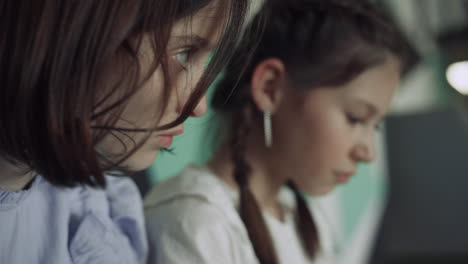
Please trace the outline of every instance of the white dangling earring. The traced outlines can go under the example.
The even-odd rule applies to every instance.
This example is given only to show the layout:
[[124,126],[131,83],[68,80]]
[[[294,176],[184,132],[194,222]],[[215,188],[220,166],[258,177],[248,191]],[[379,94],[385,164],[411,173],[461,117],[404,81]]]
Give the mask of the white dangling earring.
[[272,130],[271,117],[271,113],[269,110],[265,110],[264,113],[264,131],[265,143],[266,147],[270,148],[272,145]]

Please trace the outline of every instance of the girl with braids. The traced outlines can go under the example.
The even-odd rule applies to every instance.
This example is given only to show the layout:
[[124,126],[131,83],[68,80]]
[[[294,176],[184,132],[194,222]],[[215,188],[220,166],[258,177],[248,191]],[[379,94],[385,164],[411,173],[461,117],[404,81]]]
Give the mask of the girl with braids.
[[[270,0],[255,19],[264,23],[264,31],[258,43],[254,38],[256,31],[246,36],[220,82],[213,98],[213,107],[223,115],[221,126],[223,138],[212,160],[204,167],[190,167],[181,174],[156,187],[145,200],[145,211],[150,244],[151,263],[275,264],[282,263],[334,263],[333,241],[324,235],[323,230],[327,224],[320,213],[309,207],[305,195],[322,195],[331,191],[337,184],[344,183],[354,174],[358,163],[372,161],[375,157],[374,138],[379,122],[386,113],[403,69],[403,55],[402,40],[394,25],[378,7],[366,0]],[[256,47],[251,58],[243,54]],[[245,72],[239,81],[236,76],[241,71]],[[250,64],[245,67],[246,56]]]
[[[249,0],[8,0],[0,2],[0,154],[0,263],[41,263],[45,264],[92,263],[119,264],[146,263],[147,243],[141,197],[135,185],[127,178],[114,176],[146,168],[152,163],[159,149],[169,148],[173,136],[183,131],[182,122],[189,116],[199,116],[205,112],[204,92],[231,56],[233,43],[237,43]],[[206,69],[205,62],[209,54],[216,50]]]

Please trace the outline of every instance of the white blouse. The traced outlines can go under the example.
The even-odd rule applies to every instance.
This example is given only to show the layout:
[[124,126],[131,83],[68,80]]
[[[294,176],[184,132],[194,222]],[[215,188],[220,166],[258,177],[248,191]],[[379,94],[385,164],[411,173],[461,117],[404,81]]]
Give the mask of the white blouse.
[[[149,263],[154,264],[183,264],[187,263],[200,264],[259,264],[255,254],[246,229],[237,211],[238,194],[206,168],[188,167],[180,175],[173,177],[158,185],[145,198],[144,205],[150,252]],[[267,214],[263,214],[273,240],[276,252],[280,263],[287,264],[331,264],[335,263],[334,251],[335,247],[333,239],[329,235],[330,231],[325,230],[330,228],[326,220],[315,207],[311,204],[310,208],[318,228],[321,249],[317,258],[312,263],[306,256],[295,228],[294,221],[295,200],[293,192],[285,187],[280,190],[278,199],[285,208],[285,220],[282,222]]]

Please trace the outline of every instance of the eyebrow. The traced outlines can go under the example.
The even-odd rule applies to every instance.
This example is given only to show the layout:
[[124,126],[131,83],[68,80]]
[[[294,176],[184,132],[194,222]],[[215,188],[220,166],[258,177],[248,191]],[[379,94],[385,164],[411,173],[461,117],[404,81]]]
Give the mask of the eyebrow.
[[373,104],[362,99],[356,99],[355,102],[363,105],[367,108],[369,115],[374,116],[372,115],[377,115],[379,112],[378,108]]
[[170,37],[176,41],[174,42],[182,42],[186,44],[190,43],[191,45],[195,45],[199,47],[204,47],[208,46],[209,42],[208,40],[197,35],[178,35]]

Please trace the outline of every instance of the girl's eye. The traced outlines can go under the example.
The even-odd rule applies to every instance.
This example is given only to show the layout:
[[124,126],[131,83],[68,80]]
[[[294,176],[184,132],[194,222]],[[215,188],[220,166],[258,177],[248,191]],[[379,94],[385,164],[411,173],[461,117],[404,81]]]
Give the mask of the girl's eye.
[[187,64],[188,59],[188,55],[189,55],[188,51],[182,51],[184,52],[180,52],[175,55],[175,59],[181,64],[183,65]]
[[379,123],[375,125],[375,129],[376,131],[380,131],[382,128],[382,123]]
[[350,124],[354,125],[356,124],[360,124],[364,122],[364,121],[352,115],[348,114],[347,117],[348,120]]
[[176,61],[182,65],[186,65],[188,61],[189,57],[190,50],[185,50],[181,52],[176,53],[174,57]]
[[378,122],[374,126],[372,121],[367,118],[359,118],[352,114],[347,114],[347,119],[349,123],[350,124],[354,126],[355,125],[363,125],[367,126],[373,125],[376,131],[380,131],[382,127],[383,123],[382,121]]

